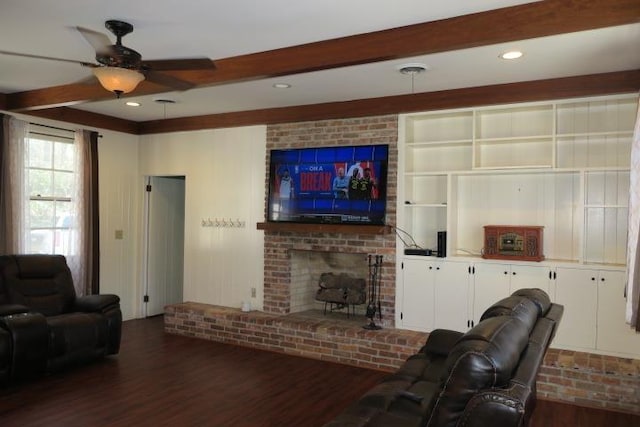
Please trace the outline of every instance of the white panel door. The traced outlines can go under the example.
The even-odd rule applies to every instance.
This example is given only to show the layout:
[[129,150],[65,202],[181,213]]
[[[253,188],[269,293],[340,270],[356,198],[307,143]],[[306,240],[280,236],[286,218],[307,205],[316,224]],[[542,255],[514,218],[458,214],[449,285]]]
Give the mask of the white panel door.
[[148,225],[146,287],[146,317],[164,313],[165,305],[182,302],[183,293],[185,202],[185,179],[176,177],[150,177],[151,191],[147,192],[148,202]]
[[510,284],[510,264],[482,263],[477,263],[473,266],[474,270],[473,279],[474,283],[473,306],[473,312],[471,318],[473,322],[472,326],[478,323],[483,312],[493,304],[498,301],[509,296]]
[[555,302],[564,306],[564,311],[554,342],[554,346],[583,349],[594,349],[596,345],[596,330],[598,298],[598,270],[577,269],[558,267],[556,271],[556,291]]
[[625,281],[625,274],[621,271],[600,271],[598,281],[598,305],[597,328],[597,349],[609,352],[621,353],[636,358],[640,358],[640,335],[625,322],[625,312],[626,300],[624,295]]
[[444,261],[439,264],[439,270],[436,270],[435,283],[435,311],[434,328],[446,329],[464,332],[469,328],[470,323],[469,308],[468,306],[470,297],[469,290],[470,267],[468,263],[464,262],[460,262]]
[[434,279],[437,262],[418,259],[404,259],[402,268],[403,274],[403,292],[402,315],[402,324],[404,328],[421,331],[432,331],[434,322]]
[[523,265],[511,265],[510,280],[510,294],[520,289],[527,288],[538,288],[546,292],[550,298],[554,298],[550,293],[551,269],[545,266]]

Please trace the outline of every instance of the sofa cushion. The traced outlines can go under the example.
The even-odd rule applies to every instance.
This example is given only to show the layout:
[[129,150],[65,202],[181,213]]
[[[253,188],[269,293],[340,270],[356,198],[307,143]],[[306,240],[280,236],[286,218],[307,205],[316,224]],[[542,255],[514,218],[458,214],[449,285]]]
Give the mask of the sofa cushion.
[[442,379],[442,391],[437,398],[430,416],[429,425],[440,426],[451,426],[456,425],[468,402],[475,394],[482,390],[503,387],[507,385],[520,359],[521,354],[526,347],[528,342],[530,327],[516,317],[506,316],[499,316],[486,319],[478,324],[463,336],[453,348],[446,361],[446,369]]
[[93,358],[97,355],[104,354],[107,341],[107,321],[105,317],[96,313],[69,313],[56,316],[52,316],[47,319],[49,327],[49,358],[55,359],[57,357],[64,356],[70,360],[82,361],[83,360]]
[[526,297],[522,296],[510,296],[495,303],[486,310],[481,317],[480,321],[493,317],[500,316],[513,316],[524,322],[529,328],[531,330],[535,324],[540,314],[539,307],[533,301]]
[[539,316],[545,316],[552,304],[550,299],[547,293],[540,289],[536,288],[525,288],[514,291],[511,296],[523,296],[529,299],[536,304],[540,311]]
[[32,310],[48,316],[56,315],[67,312],[71,309],[76,296],[70,271],[63,256],[59,255],[21,255],[17,256],[5,256],[3,260],[2,276],[1,280],[9,299],[12,304],[19,304],[27,306]]

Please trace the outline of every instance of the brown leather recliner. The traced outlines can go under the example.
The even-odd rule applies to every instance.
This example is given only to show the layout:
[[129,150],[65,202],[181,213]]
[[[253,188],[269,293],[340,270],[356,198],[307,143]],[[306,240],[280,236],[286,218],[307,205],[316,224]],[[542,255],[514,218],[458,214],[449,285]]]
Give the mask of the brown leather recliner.
[[0,382],[61,370],[65,368],[119,352],[122,318],[118,295],[93,295],[77,297],[70,272],[64,256],[58,255],[0,255]]
[[563,313],[563,306],[551,302],[547,294],[539,289],[523,289],[496,303],[486,310],[477,325],[465,333],[440,329],[431,332],[425,344],[418,353],[409,357],[399,369],[369,391],[343,413],[323,427],[473,427],[496,426],[522,427],[527,425],[536,402],[536,377],[547,349],[552,340]]

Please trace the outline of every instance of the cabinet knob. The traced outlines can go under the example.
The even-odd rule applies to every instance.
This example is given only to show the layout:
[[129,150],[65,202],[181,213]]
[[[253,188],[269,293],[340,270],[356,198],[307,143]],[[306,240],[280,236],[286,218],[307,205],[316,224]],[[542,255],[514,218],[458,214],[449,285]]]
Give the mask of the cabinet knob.
[[516,275],[516,272],[512,272],[512,275]]
[[605,280],[604,276],[602,279],[601,277],[601,281],[604,282]]
[[507,275],[508,273],[509,272],[505,271],[504,274]]
[[592,281],[595,281],[596,280],[595,277],[592,277]]
[[[436,267],[436,270],[440,270],[440,267]],[[604,280],[604,279],[603,278],[603,280]]]
[[431,270],[434,268],[431,266],[429,266],[429,269]]

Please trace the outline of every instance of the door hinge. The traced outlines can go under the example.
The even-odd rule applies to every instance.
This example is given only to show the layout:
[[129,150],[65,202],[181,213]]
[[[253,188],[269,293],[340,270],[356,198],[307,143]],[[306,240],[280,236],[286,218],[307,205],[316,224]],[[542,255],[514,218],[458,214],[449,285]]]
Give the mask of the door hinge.
[[146,192],[151,192],[152,190],[152,186],[153,185],[149,184],[147,185],[146,186]]
[[143,300],[143,302],[147,303],[148,301],[149,303],[149,297],[148,295],[144,295]]

